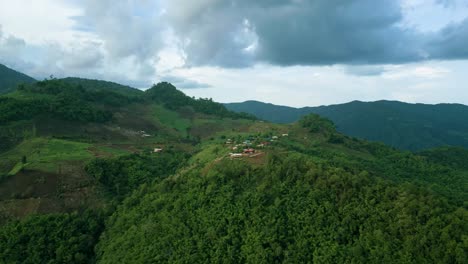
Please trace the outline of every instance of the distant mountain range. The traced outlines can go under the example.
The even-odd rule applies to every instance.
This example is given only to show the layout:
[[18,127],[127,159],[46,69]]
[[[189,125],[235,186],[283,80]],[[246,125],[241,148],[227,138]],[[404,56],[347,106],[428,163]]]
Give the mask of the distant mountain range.
[[440,104],[436,105],[418,104],[411,104],[394,101],[363,102],[355,101],[348,103],[328,106],[297,108],[276,105],[254,101],[245,101],[247,102],[224,104],[229,110],[252,114],[264,120],[279,123],[291,123],[296,121],[301,117],[310,113],[318,114],[331,120],[336,124],[338,130],[343,133],[352,136],[369,140],[383,142],[394,147],[413,151],[447,145],[468,147],[468,106],[457,104]]
[[10,92],[8,91],[14,90],[17,85],[23,83],[31,83],[36,81],[35,79],[22,73],[16,71],[7,67],[4,65],[0,64],[0,94]]

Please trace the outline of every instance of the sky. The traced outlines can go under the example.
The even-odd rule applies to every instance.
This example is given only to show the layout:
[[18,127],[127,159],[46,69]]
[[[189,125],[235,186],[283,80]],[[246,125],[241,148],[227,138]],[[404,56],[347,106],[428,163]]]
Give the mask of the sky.
[[468,0],[196,0],[0,0],[0,63],[39,79],[72,76],[112,81],[143,89],[161,81],[169,81],[190,96],[210,98],[220,102],[236,102],[255,100],[298,107],[335,104],[353,101],[397,100],[414,103],[468,103]]

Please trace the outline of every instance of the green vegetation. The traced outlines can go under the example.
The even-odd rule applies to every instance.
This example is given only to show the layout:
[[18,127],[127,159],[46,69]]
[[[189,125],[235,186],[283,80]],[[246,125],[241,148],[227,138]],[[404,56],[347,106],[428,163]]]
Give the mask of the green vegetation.
[[64,82],[76,86],[82,86],[85,90],[95,92],[114,92],[125,96],[134,97],[138,97],[142,95],[143,91],[127,86],[121,85],[116,83],[99,80],[93,80],[78,78],[65,78],[60,80]]
[[16,86],[20,84],[31,83],[35,82],[36,80],[26,75],[13,70],[9,68],[4,65],[0,64],[0,94],[6,93],[12,91],[16,88]]
[[[88,94],[78,87],[74,87],[68,86],[57,80],[39,82],[30,86],[21,86],[17,88],[23,94],[18,94],[8,97],[0,97],[0,123],[5,123],[14,121],[31,119],[38,116],[47,114],[48,115],[65,120],[87,122],[104,122],[109,121],[112,117],[111,112],[102,110],[90,103],[90,101],[94,101],[115,106],[117,106],[128,100],[124,97],[116,94],[100,98],[99,94]],[[39,94],[42,96],[27,96],[31,94]]]
[[164,125],[168,127],[173,128],[179,132],[183,135],[186,136],[189,129],[191,125],[191,121],[188,119],[182,117],[179,113],[172,111],[169,110],[160,105],[156,105],[154,108],[154,114],[158,121],[162,123]]
[[431,263],[435,262],[452,263],[464,263],[467,257],[466,236],[468,215],[466,210],[449,205],[444,200],[412,185],[397,185],[369,176],[367,172],[351,173],[341,168],[325,166],[314,162],[306,156],[291,155],[287,157],[271,156],[264,167],[253,167],[241,161],[224,161],[214,166],[208,171],[194,168],[182,175],[140,189],[127,198],[111,218],[97,247],[98,263],[143,263],[149,260],[160,263],[198,263],[202,262],[247,263],[303,263],[307,262],[330,263]]
[[185,154],[172,151],[166,151],[159,153],[155,153],[152,155],[145,155],[137,154],[110,159],[98,159],[91,162],[86,166],[87,173],[102,183],[113,196],[124,197],[143,184],[149,184],[156,180],[160,181],[166,177],[175,173],[177,169],[183,166],[187,157]]
[[14,221],[0,228],[0,263],[22,263],[26,264],[45,263],[94,263],[94,247],[103,229],[103,216],[88,211],[81,214],[76,213],[70,214],[53,214],[41,216],[32,216],[21,221]]
[[299,120],[302,116],[312,113],[318,114],[331,120],[336,124],[338,130],[347,135],[369,140],[382,142],[397,148],[415,151],[447,145],[454,146],[468,147],[468,107],[463,105],[451,104],[430,105],[418,104],[410,104],[392,101],[362,102],[356,101],[344,104],[318,107],[295,108],[275,105],[252,101],[248,101],[243,103],[225,104],[228,109],[237,112],[246,112],[254,115],[261,119],[281,123],[291,123]]
[[310,133],[319,133],[319,132],[328,134],[331,133],[335,133],[335,127],[333,123],[329,120],[313,114],[311,114],[302,118],[299,122],[300,125],[305,128],[309,130]]
[[[283,125],[259,121],[247,115],[233,113],[209,99],[192,99],[167,83],[161,83],[144,92],[113,83],[72,78],[20,85],[16,91],[0,97],[0,263],[11,263],[274,263],[466,263],[468,252],[468,203],[468,151],[462,148],[438,148],[415,153],[403,152],[379,143],[372,143],[340,134],[341,125],[315,114],[308,115],[293,124]],[[391,112],[386,104],[381,110],[366,109],[376,116],[363,130],[375,126],[389,130],[379,116]],[[446,127],[459,137],[461,132],[447,122]],[[358,120],[353,111],[341,118]],[[152,153],[155,148],[163,148],[162,152]]]
[[24,169],[24,168],[27,164],[20,162],[16,164],[11,170],[8,174],[9,175],[15,175],[20,172],[20,171]]
[[441,148],[433,149],[420,152],[419,154],[425,157],[432,162],[444,165],[450,168],[456,169],[456,168],[468,171],[468,164],[467,160],[468,154],[468,149],[457,147],[443,147]]
[[[12,164],[16,164],[10,173],[11,174],[16,174],[18,170],[24,168],[32,170],[38,170],[46,172],[57,172],[62,162],[89,160],[93,157],[89,150],[90,144],[50,138],[35,138],[30,140],[25,141],[13,149],[0,155],[0,168],[8,166]],[[23,157],[27,157],[27,162],[25,165],[22,161]]]
[[182,92],[178,90],[171,84],[166,82],[162,82],[145,91],[145,94],[154,101],[163,104],[167,108],[173,110],[179,110],[183,109],[192,108],[191,112],[196,112],[223,117],[236,118],[251,119],[255,119],[255,117],[251,115],[243,113],[235,113],[228,110],[221,104],[212,101],[212,99],[203,99],[205,98],[195,99],[187,96]]

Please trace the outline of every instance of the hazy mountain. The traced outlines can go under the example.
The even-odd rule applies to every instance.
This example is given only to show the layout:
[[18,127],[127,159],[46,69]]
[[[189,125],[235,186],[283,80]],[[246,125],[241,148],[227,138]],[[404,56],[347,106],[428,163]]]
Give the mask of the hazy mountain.
[[457,104],[440,104],[436,105],[420,104],[411,104],[394,101],[363,102],[355,101],[348,103],[328,106],[296,108],[281,106],[254,101],[249,101],[242,103],[224,104],[229,110],[250,113],[262,119],[279,123],[289,123],[297,121],[300,117],[310,113],[314,113],[330,119],[335,123],[339,131],[348,135],[374,141],[379,141],[401,149],[418,150],[447,145],[468,147],[468,106]]
[[0,64],[0,94],[8,92],[15,89],[18,84],[25,83],[31,83],[36,81],[36,80],[22,73],[16,71],[7,67],[4,65]]

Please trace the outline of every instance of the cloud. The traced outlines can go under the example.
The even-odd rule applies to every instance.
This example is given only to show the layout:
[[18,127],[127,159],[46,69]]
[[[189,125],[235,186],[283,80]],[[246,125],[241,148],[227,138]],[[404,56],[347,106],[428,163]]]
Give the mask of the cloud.
[[3,31],[2,25],[0,25],[0,63],[4,64],[10,67],[15,68],[27,69],[32,67],[32,65],[23,59],[22,55],[26,47],[26,44],[24,40],[15,36],[5,34]]
[[397,67],[393,69],[386,71],[383,77],[386,79],[403,80],[419,80],[417,79],[430,80],[444,78],[452,72],[448,69],[443,67],[437,66],[431,66],[422,64],[424,65],[408,65]]
[[246,67],[252,65],[254,61],[254,55],[249,49],[256,41],[257,37],[251,25],[248,21],[242,14],[242,9],[237,7],[235,1],[207,0],[194,1],[176,0],[167,0],[164,3],[168,10],[166,15],[171,27],[180,39],[180,46],[185,50],[186,56],[186,61],[188,65],[216,65],[224,67]]
[[3,28],[1,24],[0,26],[0,55],[3,60],[4,60],[16,57],[21,51],[24,47],[25,45],[25,41],[12,35],[7,35],[3,32]]
[[64,69],[76,70],[87,69],[94,69],[99,67],[103,65],[104,53],[102,52],[100,43],[92,42],[87,41],[76,46],[67,51],[62,51],[63,58],[61,62]]
[[461,6],[468,6],[468,2],[467,2],[464,0],[436,0],[436,3],[439,4],[440,4],[447,8],[455,8]]
[[158,5],[157,1],[138,1],[134,0],[126,1],[118,1],[104,0],[100,1],[86,0],[82,7],[83,11],[82,15],[73,17],[76,23],[74,27],[77,30],[95,35],[98,40],[102,42],[102,48],[105,52],[107,56],[107,60],[114,64],[124,60],[132,60],[140,78],[147,78],[154,75],[155,70],[154,65],[158,59],[158,53],[164,46],[164,38],[168,27],[161,18],[162,14]]
[[[405,64],[430,60],[445,60],[468,59],[468,19],[455,21],[449,25],[442,24],[441,29],[434,32],[423,32],[404,23],[405,15],[404,6],[411,2],[426,3],[422,0],[380,0],[228,0],[200,0],[196,1],[176,0],[133,0],[119,1],[69,0],[65,1],[45,0],[35,2],[34,7],[42,11],[37,14],[29,10],[24,22],[16,19],[28,1],[22,0],[10,5],[6,13],[7,1],[0,1],[0,22],[8,20],[9,35],[1,36],[0,59],[21,65],[19,69],[36,75],[78,75],[82,77],[119,78],[139,85],[152,83],[157,76],[173,76],[175,68],[209,66],[224,68],[250,68],[258,65],[291,66],[318,66],[339,64],[348,75],[365,76],[376,76],[384,74],[385,68],[379,65]],[[449,9],[466,4],[466,0],[432,0],[430,5]],[[47,10],[56,10],[56,15],[39,23]],[[185,87],[202,87],[207,85],[178,81]]]
[[460,23],[454,24],[449,25],[436,34],[433,35],[428,43],[428,51],[432,58],[441,59],[468,59],[468,18]]
[[[141,60],[153,57],[162,45],[161,36],[161,32],[163,29],[160,24],[159,15],[151,1],[122,1],[100,0],[102,1],[86,0],[84,6],[84,12],[82,16],[74,17],[77,24],[77,28],[81,27],[93,32],[104,42],[104,46],[111,55],[120,58],[135,56]],[[153,10],[153,12],[148,12],[145,10]]]
[[181,0],[172,0],[169,5],[168,14],[176,31],[188,39],[186,45],[187,59],[192,63],[198,65],[212,65],[245,67],[260,61],[278,65],[324,65],[342,63],[398,63],[423,59],[419,52],[415,33],[397,26],[402,17],[401,9],[397,1],[391,0],[376,1],[368,0],[340,1],[319,0],[315,1],[298,0],[282,1],[259,1],[237,0],[230,1],[206,0],[181,6]]
[[386,72],[386,69],[382,66],[367,65],[361,66],[351,65],[353,66],[347,66],[344,68],[344,72],[351,75],[360,76],[378,76]]
[[178,76],[174,76],[168,75],[170,76],[165,76],[161,78],[161,81],[163,81],[171,83],[175,86],[180,89],[198,89],[211,88],[212,86],[208,84],[204,83]]
[[[468,36],[465,29],[466,22],[451,25],[433,34],[426,34],[414,28],[402,26],[404,16],[401,1],[389,0],[376,1],[372,0],[291,0],[287,1],[271,0],[252,1],[248,0],[236,0],[228,1],[214,0],[192,1],[188,4],[182,0],[166,1],[168,21],[180,38],[187,56],[187,62],[191,65],[215,65],[225,67],[247,67],[260,62],[286,66],[294,65],[373,64],[398,64],[437,59],[467,58],[463,44]],[[436,0],[442,5],[448,8],[458,3],[458,0]]]

